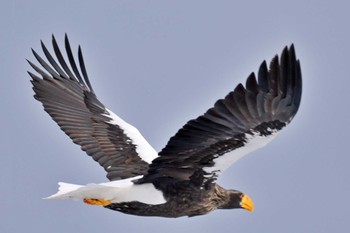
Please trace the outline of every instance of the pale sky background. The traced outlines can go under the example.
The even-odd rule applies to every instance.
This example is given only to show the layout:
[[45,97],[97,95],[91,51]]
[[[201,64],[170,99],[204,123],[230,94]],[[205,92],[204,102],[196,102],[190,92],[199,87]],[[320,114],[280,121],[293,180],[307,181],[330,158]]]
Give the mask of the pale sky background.
[[[350,156],[348,147],[350,110],[350,26],[349,4],[344,1],[210,1],[198,0],[168,1],[164,0],[152,1],[17,1],[1,1],[0,14],[0,56],[1,76],[0,93],[1,112],[0,139],[1,147],[0,166],[0,233],[23,232],[49,233],[68,232],[150,232],[154,233],[189,232],[267,232],[272,233],[319,232],[349,232],[350,214]],[[51,34],[55,33],[58,43],[63,47],[64,32],[67,32],[75,54],[79,43],[82,47],[88,72],[93,86],[100,100],[121,117],[139,129],[147,140],[159,151],[173,134],[189,120],[205,112],[217,99],[222,98],[259,66],[264,59],[269,60],[286,45],[295,44],[297,55],[301,61],[303,77],[303,93],[301,107],[293,122],[269,145],[245,157],[225,172],[218,182],[224,187],[238,189],[248,194],[254,200],[256,210],[252,213],[242,210],[219,210],[202,217],[171,219],[133,216],[73,201],[51,201],[41,199],[56,192],[59,181],[82,184],[107,181],[104,170],[83,152],[65,135],[44,111],[40,103],[34,100],[29,77],[26,71],[31,69],[24,59],[35,60],[30,50],[31,46],[41,54],[40,39],[51,49]]]

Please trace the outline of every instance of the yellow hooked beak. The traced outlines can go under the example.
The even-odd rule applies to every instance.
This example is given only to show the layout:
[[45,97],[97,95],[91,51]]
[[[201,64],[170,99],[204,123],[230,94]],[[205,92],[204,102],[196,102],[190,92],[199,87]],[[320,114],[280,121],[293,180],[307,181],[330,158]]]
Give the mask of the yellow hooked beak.
[[248,195],[244,194],[243,193],[242,198],[240,204],[242,208],[246,209],[247,210],[252,212],[254,209],[254,204],[250,197]]

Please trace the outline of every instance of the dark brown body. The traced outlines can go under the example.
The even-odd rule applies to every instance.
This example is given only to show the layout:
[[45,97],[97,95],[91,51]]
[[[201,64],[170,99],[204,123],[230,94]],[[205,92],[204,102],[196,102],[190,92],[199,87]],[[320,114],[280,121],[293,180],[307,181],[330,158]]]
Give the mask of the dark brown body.
[[[238,191],[232,190],[226,190],[216,184],[212,184],[206,188],[200,188],[190,185],[186,181],[186,184],[179,186],[168,189],[165,195],[167,200],[166,203],[158,205],[152,205],[136,202],[114,203],[104,207],[127,214],[142,216],[174,217],[203,215],[219,208],[241,208],[241,206],[237,204],[241,198],[242,194]],[[236,204],[230,205],[231,201]]]

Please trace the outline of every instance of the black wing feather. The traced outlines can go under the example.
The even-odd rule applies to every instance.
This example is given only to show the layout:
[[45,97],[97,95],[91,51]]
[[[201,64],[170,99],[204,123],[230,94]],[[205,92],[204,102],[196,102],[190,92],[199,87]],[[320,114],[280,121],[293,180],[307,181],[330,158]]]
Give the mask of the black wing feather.
[[136,147],[131,140],[118,125],[107,123],[111,120],[105,107],[97,98],[93,90],[88,78],[81,50],[79,46],[78,54],[80,69],[83,75],[81,76],[73,56],[67,35],[65,35],[65,42],[69,63],[73,70],[72,72],[63,57],[54,36],[52,36],[53,47],[58,61],[58,64],[41,41],[43,51],[47,59],[51,66],[33,50],[33,54],[44,69],[41,69],[31,62],[28,61],[32,67],[42,78],[30,72],[28,72],[32,79],[33,89],[35,93],[35,98],[43,104],[45,110],[68,136],[96,161],[107,171],[107,177],[111,180],[121,179],[146,174],[148,167],[148,163],[139,158],[136,151]]
[[[205,114],[195,119],[190,121],[171,138],[168,143],[159,154],[161,156],[154,160],[150,166],[150,170],[141,182],[156,182],[164,177],[171,177],[175,179],[192,179],[196,177],[208,175],[205,169],[214,165],[214,159],[220,157],[226,153],[244,146],[247,141],[247,137],[252,137],[257,133],[261,136],[268,136],[281,129],[290,122],[295,115],[299,107],[301,98],[301,74],[300,65],[295,55],[293,44],[289,49],[286,46],[282,52],[280,61],[277,55],[273,58],[268,69],[265,60],[261,65],[258,72],[257,82],[254,72],[248,76],[245,88],[241,83],[230,93],[223,99],[217,101],[213,108],[209,109]],[[210,180],[217,178],[216,170]]]

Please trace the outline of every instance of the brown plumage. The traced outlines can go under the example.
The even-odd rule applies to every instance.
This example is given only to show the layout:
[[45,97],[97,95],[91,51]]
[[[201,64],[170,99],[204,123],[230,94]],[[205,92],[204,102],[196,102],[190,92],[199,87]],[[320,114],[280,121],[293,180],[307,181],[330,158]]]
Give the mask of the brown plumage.
[[[216,184],[210,184],[210,186],[204,189],[198,189],[198,187],[194,186],[189,182],[178,182],[168,186],[169,192],[166,194],[168,198],[166,204],[154,205],[143,204],[139,202],[115,203],[105,206],[107,208],[129,214],[143,216],[153,216],[172,217],[170,218],[185,216],[191,217],[206,214],[216,209],[224,209],[243,208],[241,204],[243,197],[249,198],[240,192],[235,190],[226,190]],[[251,202],[250,210],[251,211],[253,210],[253,206]]]

